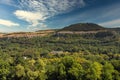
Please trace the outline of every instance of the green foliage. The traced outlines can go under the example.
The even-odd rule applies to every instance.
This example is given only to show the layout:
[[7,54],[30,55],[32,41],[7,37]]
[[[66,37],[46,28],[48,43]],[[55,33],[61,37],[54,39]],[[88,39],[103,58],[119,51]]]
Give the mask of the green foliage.
[[33,71],[29,70],[27,73],[28,80],[33,80],[37,79],[38,75],[39,72],[37,71]]
[[100,63],[96,62],[95,62],[91,64],[89,69],[88,70],[87,78],[91,80],[96,80],[101,79],[102,69],[102,65]]
[[65,80],[67,75],[66,74],[65,67],[62,63],[60,64],[59,64],[57,68],[58,72],[57,71],[58,74],[58,78],[57,76],[58,80]]
[[111,37],[105,37],[106,39],[100,38],[102,39],[96,38],[95,39],[95,34],[90,34],[78,35],[80,34],[73,35],[67,34],[65,35],[55,35],[43,37],[25,38],[6,38],[0,39],[0,80],[119,80],[120,78],[120,50],[120,40],[113,38],[111,41]]
[[[0,59],[0,80],[36,80],[119,80],[120,77],[118,76],[120,75],[119,70],[119,62],[120,60],[115,57],[116,58],[110,59],[110,53],[109,55],[103,54],[96,55],[92,54],[76,53],[64,53],[62,54],[67,54],[63,57],[61,54],[57,59],[57,57],[51,54],[50,53],[51,59],[50,57],[46,58],[47,57],[43,58],[39,57],[35,58],[19,58],[22,60],[18,60],[17,64],[14,60],[17,60],[15,59],[9,59],[12,60],[14,61],[7,61]],[[91,57],[92,56],[97,57],[99,60],[88,58],[89,57]],[[7,57],[6,59],[9,58],[11,57]],[[5,59],[5,57],[3,58],[4,59]],[[89,56],[87,57],[85,56]],[[100,57],[102,58],[99,58]]]
[[25,77],[25,71],[24,66],[21,65],[21,64],[17,64],[19,65],[15,66],[15,76],[20,80],[24,77]]
[[83,74],[84,76],[84,71],[82,67],[79,63],[74,63],[71,68],[70,68],[68,72],[70,76],[71,80],[82,80]]
[[10,66],[8,62],[1,59],[0,60],[0,80],[7,80],[7,76],[9,75],[10,71]]
[[111,63],[106,62],[104,66],[103,67],[103,80],[113,80],[113,75],[112,75],[114,72],[114,68]]

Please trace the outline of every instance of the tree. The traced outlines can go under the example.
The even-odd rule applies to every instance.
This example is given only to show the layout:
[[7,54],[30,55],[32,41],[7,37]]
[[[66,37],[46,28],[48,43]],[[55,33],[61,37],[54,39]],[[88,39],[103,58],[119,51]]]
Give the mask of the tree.
[[66,75],[65,66],[61,63],[60,63],[57,68],[58,78],[57,76],[58,80],[66,80]]
[[79,63],[78,64],[77,62],[73,64],[71,68],[70,68],[68,72],[69,74],[70,80],[82,80],[83,74],[84,76],[84,71],[82,67]]
[[36,69],[34,70],[39,71],[38,76],[37,80],[38,79],[41,80],[45,80],[46,78],[46,73],[45,75],[46,71],[45,69],[46,65],[42,59],[38,59],[35,64]]
[[68,69],[69,71],[69,67],[70,69],[75,61],[73,58],[74,57],[67,56],[65,57],[61,60],[61,64],[62,62],[65,67],[67,71]]
[[10,67],[9,63],[0,59],[0,80],[7,80],[7,76],[9,75],[10,71]]
[[89,70],[88,68],[87,78],[91,80],[96,80],[101,79],[102,69],[102,65],[100,63],[96,62],[94,62],[94,63],[90,65]]
[[19,63],[16,67],[15,65],[15,75],[17,79],[17,80],[21,80],[24,79],[25,75],[25,71],[24,67],[20,64]]
[[106,62],[103,67],[102,74],[103,72],[102,76],[103,78],[101,79],[106,80],[113,80],[113,75],[112,75],[114,71],[114,68],[112,64],[107,62]]
[[28,70],[27,73],[27,79],[30,80],[36,80],[38,78],[39,72],[37,71]]
[[116,80],[120,80],[120,74],[116,69],[113,74],[113,79]]

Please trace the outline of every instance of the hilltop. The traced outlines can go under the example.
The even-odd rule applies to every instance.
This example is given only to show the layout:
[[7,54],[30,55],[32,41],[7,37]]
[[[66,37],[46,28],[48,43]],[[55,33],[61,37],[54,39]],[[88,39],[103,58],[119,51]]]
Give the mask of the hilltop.
[[104,30],[105,28],[97,24],[91,23],[76,23],[78,24],[73,24],[69,26],[65,27],[62,29],[60,30],[63,31],[91,31]]

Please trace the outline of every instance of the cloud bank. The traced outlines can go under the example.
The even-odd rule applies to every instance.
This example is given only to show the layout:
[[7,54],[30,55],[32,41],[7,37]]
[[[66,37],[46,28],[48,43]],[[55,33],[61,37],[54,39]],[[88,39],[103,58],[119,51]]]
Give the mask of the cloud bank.
[[[46,28],[47,25],[43,23],[47,20],[47,19],[57,15],[69,12],[75,9],[76,8],[80,8],[84,6],[85,6],[85,4],[84,0],[18,0],[19,6],[19,10],[16,10],[14,13],[18,18],[26,21],[30,24],[29,27],[32,27],[36,29],[36,27],[39,27],[39,29],[41,25],[41,28]],[[45,27],[42,27],[43,26]]]
[[120,27],[120,19],[116,19],[118,20],[112,20],[107,22],[101,23],[99,24],[101,25],[111,27]]
[[0,19],[0,25],[7,26],[8,27],[19,26],[19,24],[8,20]]

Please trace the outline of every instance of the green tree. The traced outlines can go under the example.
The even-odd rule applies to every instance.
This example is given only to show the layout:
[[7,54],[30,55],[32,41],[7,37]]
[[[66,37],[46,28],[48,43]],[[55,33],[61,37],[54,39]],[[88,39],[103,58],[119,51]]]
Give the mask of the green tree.
[[39,72],[40,71],[36,71],[28,70],[27,73],[27,80],[36,80],[38,78]]
[[70,80],[82,80],[83,74],[84,76],[84,71],[82,67],[79,63],[74,63],[71,68],[70,68],[68,72],[70,77]]
[[106,80],[113,80],[113,75],[112,75],[114,71],[114,68],[112,64],[107,62],[106,62],[103,67],[102,74],[103,72],[102,76],[103,78],[101,79]]
[[23,80],[26,74],[25,73],[24,65],[23,67],[21,64],[17,64],[19,65],[15,66],[15,73],[17,80]]
[[94,64],[91,64],[88,70],[87,78],[91,80],[96,80],[101,79],[102,69],[102,65],[100,63],[96,62],[92,63]]
[[116,80],[120,80],[120,74],[116,69],[113,74],[113,79]]
[[41,80],[45,80],[46,78],[46,73],[45,75],[46,71],[46,68],[45,70],[46,65],[44,61],[42,59],[38,59],[38,61],[37,59],[35,65],[36,69],[34,70],[39,71],[38,76],[37,80],[38,79]]
[[10,66],[8,62],[6,61],[4,61],[0,59],[0,80],[7,80],[7,76],[9,75],[10,71]]
[[61,63],[60,63],[57,68],[57,72],[58,78],[57,76],[58,80],[66,80],[66,75],[65,66]]

